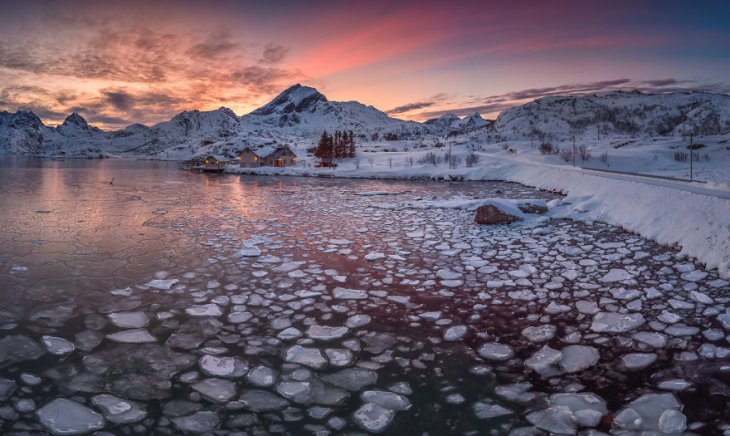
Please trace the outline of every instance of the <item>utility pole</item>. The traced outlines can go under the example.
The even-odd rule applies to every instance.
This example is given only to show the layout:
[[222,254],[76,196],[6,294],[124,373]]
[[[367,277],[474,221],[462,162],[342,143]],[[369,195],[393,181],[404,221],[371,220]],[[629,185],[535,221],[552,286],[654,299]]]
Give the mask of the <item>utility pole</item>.
[[573,126],[572,124],[573,142],[573,165],[575,168],[576,164],[576,99],[574,98],[572,103],[573,111]]
[[452,142],[454,141],[449,141],[449,159],[448,157],[449,163],[449,169],[452,169],[452,161],[453,163],[452,154]]
[[691,133],[690,136],[690,181],[693,181],[693,136]]

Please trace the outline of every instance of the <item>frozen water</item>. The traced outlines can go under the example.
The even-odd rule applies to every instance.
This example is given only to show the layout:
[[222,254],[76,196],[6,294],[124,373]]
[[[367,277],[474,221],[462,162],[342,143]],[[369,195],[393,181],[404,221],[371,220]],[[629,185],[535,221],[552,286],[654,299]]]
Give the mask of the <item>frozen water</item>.
[[350,328],[356,328],[361,327],[370,323],[372,318],[368,315],[361,314],[363,315],[355,315],[347,319],[345,325]]
[[149,317],[143,312],[118,312],[109,314],[108,316],[112,324],[120,328],[142,328],[147,326],[149,322]]
[[141,421],[146,418],[147,414],[145,410],[135,403],[113,395],[107,394],[102,394],[92,397],[92,403],[103,412],[105,418],[112,423],[123,424],[135,423]]
[[40,422],[54,434],[63,435],[83,434],[98,430],[105,426],[105,422],[104,417],[91,409],[77,402],[62,398],[56,398],[35,412]]
[[210,376],[216,377],[233,378],[243,377],[248,370],[248,365],[236,357],[217,357],[209,355],[205,355],[199,359],[199,365],[204,373]]
[[390,424],[395,416],[395,412],[372,403],[366,403],[357,410],[353,415],[355,422],[364,430],[374,433],[379,433],[384,431]]
[[307,348],[297,345],[295,345],[286,350],[285,355],[285,360],[288,362],[296,363],[316,369],[321,369],[327,365],[327,360],[322,354],[320,350],[312,348]]
[[559,366],[564,372],[571,373],[581,371],[594,365],[598,362],[600,355],[597,349],[591,346],[579,345],[571,345],[564,347],[561,351],[561,358],[559,362]]
[[621,358],[623,365],[629,370],[638,370],[643,369],[649,366],[654,363],[657,359],[657,355],[654,353],[630,353],[625,355]]
[[444,333],[444,341],[454,341],[458,340],[462,338],[466,335],[467,331],[467,327],[463,325],[459,325],[457,326],[453,326],[447,329]]
[[377,404],[377,405],[387,409],[396,411],[409,409],[411,405],[410,401],[405,397],[401,395],[392,392],[372,390],[362,392],[361,397],[365,402]]
[[180,280],[175,279],[171,279],[165,280],[156,279],[147,283],[146,286],[152,288],[162,290],[168,290]]
[[482,419],[491,419],[506,416],[512,415],[514,412],[510,410],[505,407],[498,404],[492,404],[481,402],[477,402],[473,404],[472,408],[477,418]]
[[630,273],[623,269],[611,269],[608,273],[601,277],[600,281],[606,283],[620,282],[628,280],[634,277]]
[[556,375],[561,372],[557,367],[557,365],[561,359],[562,353],[546,345],[545,344],[542,348],[525,361],[525,365],[543,376],[548,377]]
[[249,410],[256,412],[263,412],[279,410],[283,409],[289,405],[289,401],[271,392],[257,389],[250,389],[242,392],[239,399],[246,407]]
[[134,344],[155,342],[158,340],[153,336],[145,329],[131,329],[129,330],[125,330],[111,334],[107,335],[106,338],[112,341],[122,343],[136,343]]
[[185,310],[188,315],[195,317],[218,317],[222,315],[221,307],[213,303],[203,305],[196,305],[189,307]]
[[347,289],[345,288],[338,287],[333,290],[333,294],[334,298],[339,299],[367,299],[367,293],[362,290]]
[[530,341],[533,342],[543,342],[551,340],[555,335],[557,329],[555,325],[543,324],[545,325],[525,327],[522,331],[522,335]]
[[213,431],[219,424],[220,420],[215,412],[209,411],[199,411],[187,416],[171,418],[177,430],[194,433],[203,433]]
[[236,393],[236,389],[235,384],[227,380],[216,378],[208,378],[196,383],[192,385],[192,388],[211,401],[223,403],[229,401]]
[[577,430],[577,421],[574,414],[569,407],[563,406],[552,406],[545,409],[529,413],[526,417],[528,421],[540,429],[556,434],[575,434]]
[[644,324],[645,320],[642,314],[638,313],[628,314],[623,314],[611,312],[598,312],[593,318],[591,328],[594,332],[603,333],[623,333],[634,329]]
[[486,359],[499,361],[503,360],[507,360],[511,358],[514,353],[511,347],[507,345],[498,343],[486,343],[480,347],[477,351],[480,356]]
[[74,351],[75,347],[73,343],[65,339],[57,337],[49,336],[42,336],[42,343],[51,354],[60,355],[68,354]]
[[269,367],[263,366],[257,366],[250,371],[246,377],[247,381],[252,384],[259,387],[269,387],[274,385],[277,379],[277,375],[275,371]]
[[328,374],[322,376],[322,380],[332,385],[352,391],[359,391],[368,386],[374,385],[377,380],[377,373],[370,370],[359,368],[348,368],[340,371]]
[[306,333],[308,337],[309,337],[315,340],[324,341],[330,341],[342,338],[344,336],[348,333],[349,329],[347,327],[339,326],[333,326],[313,325],[308,328]]

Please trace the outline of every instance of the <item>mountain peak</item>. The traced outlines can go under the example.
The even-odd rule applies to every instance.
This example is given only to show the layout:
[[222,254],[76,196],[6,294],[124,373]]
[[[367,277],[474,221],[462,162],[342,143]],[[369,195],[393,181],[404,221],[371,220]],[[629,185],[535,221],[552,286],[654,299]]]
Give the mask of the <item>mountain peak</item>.
[[277,112],[284,114],[295,112],[299,113],[309,111],[320,102],[328,102],[327,98],[314,88],[302,85],[297,83],[282,92],[269,103],[252,112],[253,115],[268,115]]
[[74,111],[66,118],[63,124],[66,125],[74,125],[83,128],[89,128],[88,124],[84,118],[76,112]]

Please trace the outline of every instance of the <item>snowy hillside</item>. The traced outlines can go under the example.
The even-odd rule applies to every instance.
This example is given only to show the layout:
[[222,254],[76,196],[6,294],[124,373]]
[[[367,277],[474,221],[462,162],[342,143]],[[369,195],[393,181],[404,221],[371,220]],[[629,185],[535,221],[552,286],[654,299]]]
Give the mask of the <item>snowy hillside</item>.
[[697,135],[716,135],[730,131],[730,95],[694,92],[666,94],[645,94],[637,91],[574,97],[564,97],[554,96],[542,98],[518,107],[509,109],[500,114],[495,123],[495,130],[506,140],[522,139],[561,140],[571,137],[575,133],[578,138],[600,139],[607,136],[616,137],[636,137],[681,136],[683,131]]
[[225,107],[211,111],[185,111],[166,121],[150,127],[135,123],[120,131],[105,132],[88,124],[80,114],[73,113],[58,127],[48,127],[32,112],[0,113],[0,154],[85,157],[112,156],[181,160],[209,153],[217,153],[232,156],[244,147],[283,144],[291,145],[299,153],[312,146],[323,130],[353,130],[361,145],[380,145],[381,149],[397,149],[420,148],[452,136],[478,145],[509,141],[518,149],[525,140],[532,145],[544,141],[559,143],[569,140],[574,132],[579,141],[594,149],[595,144],[631,140],[637,148],[641,138],[680,138],[685,131],[698,135],[716,135],[730,132],[730,96],[706,93],[644,94],[640,92],[620,92],[597,96],[547,97],[503,112],[495,122],[483,119],[478,113],[462,118],[449,114],[421,123],[396,119],[375,108],[355,101],[339,102],[329,100],[314,88],[297,84],[284,91],[264,106],[240,117]]
[[269,103],[241,118],[241,124],[245,131],[252,132],[259,130],[277,129],[286,134],[303,137],[315,137],[321,134],[323,130],[353,130],[356,134],[365,135],[390,133],[409,136],[417,136],[432,133],[431,129],[420,123],[395,119],[371,106],[366,106],[356,101],[344,102],[329,101],[325,96],[313,88],[297,84],[284,91]]

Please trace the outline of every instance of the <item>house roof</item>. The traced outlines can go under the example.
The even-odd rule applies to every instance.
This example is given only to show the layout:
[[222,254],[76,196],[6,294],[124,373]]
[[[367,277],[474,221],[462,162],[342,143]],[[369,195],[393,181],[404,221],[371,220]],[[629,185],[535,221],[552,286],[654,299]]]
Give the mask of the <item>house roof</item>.
[[265,146],[261,148],[254,149],[253,147],[247,147],[241,152],[249,151],[260,158],[265,158],[270,156],[275,157],[280,155],[288,150],[294,154],[293,150],[289,147],[284,145],[275,147]]

